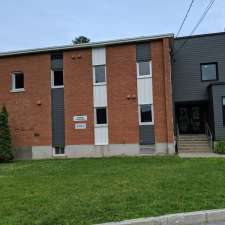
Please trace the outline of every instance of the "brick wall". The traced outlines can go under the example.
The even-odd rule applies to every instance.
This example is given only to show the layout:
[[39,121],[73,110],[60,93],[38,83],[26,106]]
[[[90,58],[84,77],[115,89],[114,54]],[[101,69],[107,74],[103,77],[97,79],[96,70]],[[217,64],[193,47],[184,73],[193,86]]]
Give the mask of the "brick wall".
[[[51,144],[51,107],[50,84],[50,58],[49,54],[38,54],[40,55],[35,55],[15,57],[0,58],[0,105],[6,105],[9,115],[9,122],[12,134],[13,146],[16,147],[42,146]],[[11,73],[16,71],[21,71],[24,73],[25,87],[25,92],[15,93],[10,92],[11,88]],[[41,105],[36,104],[40,100]],[[35,136],[36,132],[39,136]]]
[[173,143],[173,137],[172,102],[172,90],[171,83],[170,64],[169,41],[169,39],[165,39],[163,40],[153,41],[151,45],[152,57],[153,86],[154,121],[155,127],[155,137],[156,143]]
[[[50,63],[50,54],[36,54],[34,55],[0,58],[0,105],[6,104],[9,114],[10,127],[12,131],[13,145],[17,147],[21,147],[51,145],[51,120]],[[136,50],[136,44],[128,44],[130,45],[111,46],[106,48],[107,70],[108,117],[109,129],[109,144],[126,144],[139,143],[138,103],[137,98]],[[93,98],[92,63],[92,53],[91,49],[82,49],[80,50],[72,50],[64,52],[64,85],[65,107],[65,131],[66,145],[94,144],[94,121]],[[169,39],[151,41],[152,66],[153,74],[153,90],[154,112],[155,135],[156,143],[173,143],[172,103],[169,44]],[[11,93],[11,72],[20,71],[24,72],[25,78],[25,92],[17,93]],[[73,119],[74,115],[87,115],[88,119],[87,124],[87,129],[83,130],[75,130]],[[39,138],[34,136],[35,133],[40,134]],[[37,105],[37,101],[41,101],[41,106]]]
[[[114,144],[139,143],[139,135],[138,114],[137,91],[136,59],[136,45],[121,45],[123,46],[109,47],[107,49],[107,82],[108,99],[109,133],[109,143]],[[134,95],[136,99],[127,99],[128,95],[132,96]]]
[[[79,50],[64,52],[64,87],[65,109],[65,127],[66,145],[94,144],[94,126],[93,93],[92,68],[92,52],[90,48],[86,50]],[[87,115],[88,119],[87,124],[87,129],[81,130],[75,130],[74,128],[75,122],[71,121],[74,115]]]

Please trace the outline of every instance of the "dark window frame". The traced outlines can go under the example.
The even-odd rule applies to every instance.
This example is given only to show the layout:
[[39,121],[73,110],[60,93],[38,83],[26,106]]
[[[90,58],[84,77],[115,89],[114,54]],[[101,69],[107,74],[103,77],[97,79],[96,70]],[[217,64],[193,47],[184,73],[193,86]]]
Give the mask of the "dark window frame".
[[[95,125],[98,126],[107,126],[108,124],[108,116],[107,107],[95,107]],[[97,110],[100,109],[105,109],[106,115],[106,123],[98,123],[98,115]]]
[[[201,78],[201,82],[205,82],[216,81],[219,79],[218,66],[218,62],[208,62],[206,63],[200,63]],[[214,79],[207,80],[203,80],[203,75],[202,66],[207,65],[213,65],[211,64],[216,65],[216,78]]]
[[221,103],[222,107],[222,113],[223,123],[224,128],[225,126],[225,104],[223,104],[223,99],[225,99],[225,96],[222,96],[221,99],[222,105]]

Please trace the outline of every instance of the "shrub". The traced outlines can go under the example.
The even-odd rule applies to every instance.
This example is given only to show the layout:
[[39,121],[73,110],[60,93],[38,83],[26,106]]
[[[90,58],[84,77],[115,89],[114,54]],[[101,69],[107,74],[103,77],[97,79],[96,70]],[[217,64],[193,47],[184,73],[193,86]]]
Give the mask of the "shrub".
[[8,124],[8,115],[7,111],[5,107],[4,106],[1,113],[0,111],[0,162],[8,162],[12,160],[13,159],[13,155],[11,141],[11,137],[10,130]]
[[215,147],[215,152],[219,154],[225,154],[225,141],[221,141],[217,142],[217,143]]

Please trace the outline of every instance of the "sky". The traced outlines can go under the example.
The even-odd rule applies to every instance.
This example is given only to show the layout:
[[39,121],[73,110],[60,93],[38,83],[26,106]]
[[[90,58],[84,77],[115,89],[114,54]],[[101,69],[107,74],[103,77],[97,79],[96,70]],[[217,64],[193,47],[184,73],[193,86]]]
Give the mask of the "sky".
[[[170,33],[176,33],[190,4],[191,0],[0,0],[0,52],[34,48],[55,46],[71,44],[71,40],[75,37],[82,35],[89,37],[93,41],[99,41],[142,36],[146,36]],[[206,17],[195,33],[196,34],[215,32],[222,32],[225,28],[225,0],[216,0]],[[197,22],[210,0],[195,0],[193,7],[185,24],[180,34],[181,36],[189,34]]]

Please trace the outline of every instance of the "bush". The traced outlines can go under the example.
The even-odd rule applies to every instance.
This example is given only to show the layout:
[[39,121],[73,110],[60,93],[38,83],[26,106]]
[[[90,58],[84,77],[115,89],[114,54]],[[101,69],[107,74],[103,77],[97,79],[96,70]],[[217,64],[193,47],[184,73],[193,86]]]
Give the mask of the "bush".
[[215,147],[215,152],[219,154],[225,154],[225,141],[221,141],[217,142],[217,143]]
[[10,130],[8,124],[8,115],[7,111],[5,107],[4,106],[1,113],[0,111],[0,162],[8,162],[12,160],[13,158],[12,146],[11,141],[11,137]]

